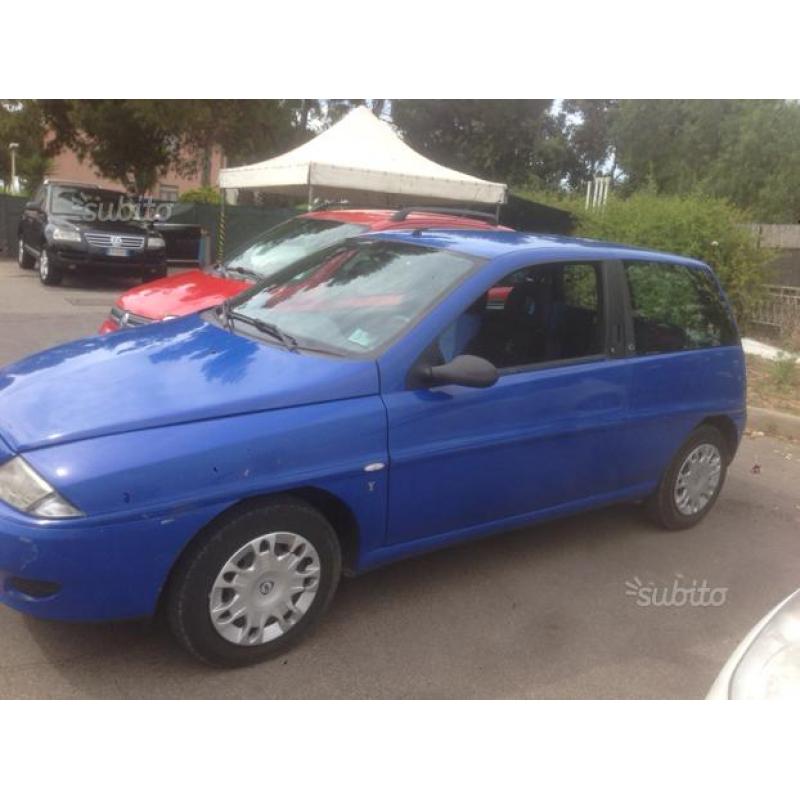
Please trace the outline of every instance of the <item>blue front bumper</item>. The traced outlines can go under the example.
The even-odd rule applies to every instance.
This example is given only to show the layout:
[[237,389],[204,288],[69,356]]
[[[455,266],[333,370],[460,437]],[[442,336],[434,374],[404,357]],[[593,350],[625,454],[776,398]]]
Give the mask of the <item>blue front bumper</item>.
[[[125,519],[41,521],[19,514],[0,502],[0,602],[23,612],[46,618],[82,621],[97,621],[150,616],[155,610],[161,590],[175,561],[188,541],[211,519],[224,509],[208,506],[175,514],[151,515]],[[56,592],[45,597],[35,597],[16,589],[14,578],[57,584]]]

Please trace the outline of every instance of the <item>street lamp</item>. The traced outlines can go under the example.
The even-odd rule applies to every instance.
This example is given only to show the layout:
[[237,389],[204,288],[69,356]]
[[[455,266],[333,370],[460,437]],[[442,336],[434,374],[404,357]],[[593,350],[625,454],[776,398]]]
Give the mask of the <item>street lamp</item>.
[[19,144],[15,142],[11,142],[8,146],[10,152],[11,164],[11,194],[16,193],[16,153],[19,147]]

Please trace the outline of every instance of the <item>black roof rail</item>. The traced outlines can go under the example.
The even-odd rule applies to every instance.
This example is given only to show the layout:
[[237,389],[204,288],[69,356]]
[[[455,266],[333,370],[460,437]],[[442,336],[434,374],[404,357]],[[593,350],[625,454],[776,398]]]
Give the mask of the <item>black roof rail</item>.
[[310,211],[318,211],[327,209],[333,207],[347,206],[351,205],[350,201],[344,199],[340,200],[321,201],[317,204],[312,205]]
[[493,226],[498,224],[495,214],[467,209],[449,208],[444,207],[410,206],[399,210],[392,215],[392,221],[403,221],[412,213],[436,213],[445,215],[458,216],[479,219],[491,223]]

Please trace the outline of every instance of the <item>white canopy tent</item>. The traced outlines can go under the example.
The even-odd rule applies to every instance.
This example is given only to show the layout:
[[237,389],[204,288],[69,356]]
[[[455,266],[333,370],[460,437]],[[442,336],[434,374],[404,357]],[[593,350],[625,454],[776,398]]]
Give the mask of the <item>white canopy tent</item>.
[[379,119],[366,107],[358,107],[351,111],[340,121],[305,144],[283,155],[255,164],[220,170],[220,188],[225,189],[248,189],[271,190],[275,193],[308,196],[310,204],[315,195],[315,187],[340,190],[349,190],[452,201],[460,203],[499,205],[505,203],[507,188],[505,184],[489,182],[442,166],[422,156],[403,142],[389,124]]

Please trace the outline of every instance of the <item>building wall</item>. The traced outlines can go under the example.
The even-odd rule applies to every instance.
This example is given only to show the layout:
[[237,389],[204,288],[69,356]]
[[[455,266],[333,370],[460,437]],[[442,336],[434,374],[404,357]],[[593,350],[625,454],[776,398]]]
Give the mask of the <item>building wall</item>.
[[[124,190],[124,186],[97,174],[95,166],[89,157],[81,162],[76,153],[68,149],[64,149],[52,159],[52,165],[48,173],[49,178],[68,181],[95,183],[104,188]],[[156,184],[151,191],[152,196],[161,199],[173,200],[189,189],[198,188],[203,184],[200,170],[194,175],[186,178],[172,171],[159,177]],[[219,171],[225,161],[221,148],[215,147],[212,152],[210,168],[210,186],[218,186]]]

